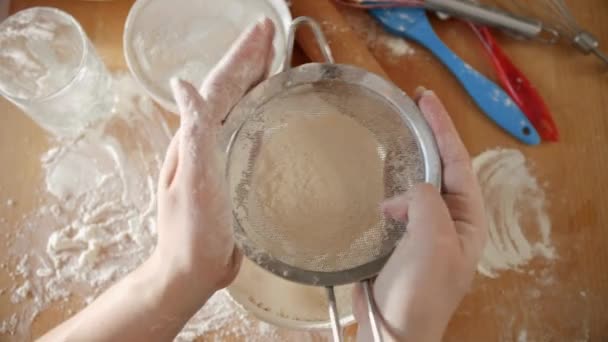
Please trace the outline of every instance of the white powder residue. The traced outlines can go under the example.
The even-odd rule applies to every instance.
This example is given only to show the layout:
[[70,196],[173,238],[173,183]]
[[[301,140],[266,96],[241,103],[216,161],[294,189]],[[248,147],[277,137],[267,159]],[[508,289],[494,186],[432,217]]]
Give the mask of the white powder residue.
[[382,44],[387,47],[392,54],[397,57],[410,55],[414,54],[415,50],[403,39],[399,37],[394,36],[390,36],[386,37],[382,36],[379,39],[380,44]]
[[535,177],[530,172],[526,164],[526,159],[520,151],[512,149],[497,149],[487,151],[474,158],[473,167],[481,186],[486,206],[486,212],[489,222],[489,239],[478,267],[479,272],[489,277],[495,278],[502,270],[514,270],[518,271],[535,257],[542,257],[550,260],[556,258],[556,253],[550,239],[551,223],[546,211],[545,194]]
[[11,296],[11,302],[14,303],[18,303],[22,301],[27,297],[31,290],[31,284],[29,280],[26,280],[23,284],[14,290]]
[[518,335],[517,340],[517,342],[527,342],[527,331],[526,329],[522,329]]
[[16,331],[18,323],[18,319],[16,314],[12,314],[9,318],[5,320],[0,322],[0,336],[1,334],[10,335],[14,335]]
[[[255,244],[289,265],[308,270],[331,271],[348,269],[364,264],[372,258],[369,251],[377,251],[383,240],[377,236],[383,221],[378,206],[384,196],[383,175],[383,162],[378,152],[379,143],[371,132],[355,120],[335,110],[320,116],[296,116],[287,120],[281,128],[274,131],[262,145],[251,179],[249,197],[244,205],[248,208],[247,219],[246,230],[256,232],[250,236]],[[363,243],[356,243],[357,239],[368,232],[373,234]],[[263,222],[263,230],[253,224]],[[361,183],[361,175],[365,176],[366,181]]]
[[41,157],[44,184],[39,191],[40,207],[26,218],[9,250],[13,256],[21,256],[10,275],[17,285],[12,289],[11,302],[20,304],[14,307],[18,314],[17,339],[28,337],[30,325],[39,312],[51,306],[63,307],[72,295],[78,298],[93,298],[109,285],[135,268],[146,258],[154,247],[156,239],[155,224],[156,179],[171,133],[161,111],[148,99],[142,96],[130,77],[120,76],[114,80],[114,88],[120,95],[114,109],[115,115],[73,140],[61,140]]
[[[342,8],[341,12],[346,20],[358,36],[364,39],[369,49],[373,49],[380,47],[387,50],[390,56],[397,58],[407,56],[411,56],[415,54],[415,50],[407,41],[400,37],[391,34],[387,32],[368,14],[356,9]],[[331,30],[331,23],[323,26],[329,26]]]
[[13,275],[19,275],[17,276],[27,277],[30,273],[30,271],[27,265],[27,264],[29,260],[29,254],[25,254],[21,256],[20,260],[17,265],[14,272],[13,271]]
[[[279,329],[260,321],[254,320],[248,317],[248,314],[241,310],[238,306],[231,298],[226,290],[221,290],[212,296],[203,308],[192,317],[188,323],[176,338],[176,341],[180,342],[193,341],[196,337],[204,335],[212,341],[225,341],[228,337],[237,338],[247,337],[247,341],[258,342],[273,340],[280,340]],[[230,324],[232,321],[232,325],[227,329]]]

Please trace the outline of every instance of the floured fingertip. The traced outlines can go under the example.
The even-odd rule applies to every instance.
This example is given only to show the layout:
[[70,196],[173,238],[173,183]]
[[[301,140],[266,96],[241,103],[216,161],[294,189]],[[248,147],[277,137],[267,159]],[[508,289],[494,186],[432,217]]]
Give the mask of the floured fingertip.
[[184,86],[183,81],[177,77],[172,77],[169,81],[173,96],[174,99],[178,108],[179,113],[177,114],[183,115],[184,111],[186,108],[187,91]]
[[380,208],[383,214],[393,219],[398,220],[404,219],[407,213],[408,203],[408,198],[406,194],[400,195],[386,200],[380,204]]
[[437,97],[436,93],[432,90],[426,89],[426,88],[421,86],[421,87],[416,88],[415,93],[415,97],[417,102],[423,101],[422,100],[423,98],[432,97],[437,98]]
[[414,97],[417,101],[423,95],[426,90],[428,89],[423,86],[417,86],[414,92]]
[[257,36],[266,37],[274,35],[275,27],[274,23],[269,17],[263,16],[256,20],[256,22],[247,29],[245,31],[247,32],[246,36],[250,38],[259,39]]
[[181,92],[181,84],[182,80],[180,78],[176,77],[172,77],[169,81],[172,91],[174,98]]
[[256,20],[257,25],[260,26],[264,26],[268,25],[272,22],[271,19],[266,16],[262,16]]

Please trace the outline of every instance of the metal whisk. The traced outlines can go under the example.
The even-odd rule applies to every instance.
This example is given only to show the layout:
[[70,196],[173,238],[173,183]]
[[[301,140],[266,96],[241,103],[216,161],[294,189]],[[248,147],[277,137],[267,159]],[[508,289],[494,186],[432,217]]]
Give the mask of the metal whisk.
[[564,0],[534,0],[530,1],[518,0],[481,0],[483,5],[478,4],[479,0],[334,0],[337,2],[348,6],[368,9],[375,8],[411,6],[424,7],[477,23],[492,26],[513,33],[517,36],[552,43],[557,42],[561,37],[565,37],[584,54],[593,53],[608,65],[608,56],[599,49],[599,42],[595,36],[582,28],[572,14]]
[[544,25],[541,21],[531,18],[516,15],[512,12],[506,11],[496,7],[480,4],[475,0],[334,0],[338,3],[352,7],[366,9],[400,7],[423,7],[429,10],[439,12],[458,18],[482,25],[487,25],[510,33],[516,36],[554,44],[559,38],[559,33],[555,30]]
[[567,6],[564,2],[564,0],[551,0],[546,2],[557,13],[561,16],[563,22],[560,28],[558,28],[563,35],[569,37],[576,47],[580,49],[583,53],[587,54],[591,52],[594,54],[607,64],[608,64],[608,56],[599,49],[599,42],[591,33],[581,28],[581,27],[575,19]]
[[561,36],[567,39],[582,52],[585,54],[593,53],[605,63],[608,64],[608,56],[599,49],[599,43],[596,37],[591,33],[582,28],[582,27],[575,18],[564,0],[536,0],[532,1],[496,0],[489,0],[488,3],[495,4],[505,9],[522,14],[533,16],[539,19],[559,32]]

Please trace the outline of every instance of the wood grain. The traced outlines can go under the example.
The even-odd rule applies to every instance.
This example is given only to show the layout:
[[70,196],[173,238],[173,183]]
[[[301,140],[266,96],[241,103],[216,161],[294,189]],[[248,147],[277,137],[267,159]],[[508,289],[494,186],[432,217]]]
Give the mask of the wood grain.
[[[537,259],[520,272],[506,272],[496,279],[478,277],[449,326],[444,341],[515,341],[524,336],[530,341],[608,341],[608,224],[608,212],[605,200],[608,188],[608,68],[592,57],[584,56],[566,45],[550,46],[500,37],[505,50],[536,86],[548,102],[561,132],[561,142],[533,147],[523,146],[505,134],[482,114],[446,69],[422,48],[412,43],[416,53],[396,58],[386,47],[375,45],[370,49],[381,67],[398,86],[410,94],[419,84],[435,90],[445,102],[471,154],[475,155],[489,148],[508,147],[521,149],[532,163],[534,172],[545,187],[550,203],[550,212],[553,226],[552,237],[559,258],[551,264]],[[39,204],[32,190],[41,177],[39,155],[49,147],[45,134],[24,115],[6,101],[0,99],[0,216],[6,220],[0,223],[0,233],[12,235],[22,216]],[[122,27],[132,0],[96,3],[63,0],[14,0],[12,11],[35,5],[57,6],[73,14],[82,24],[108,66],[114,70],[125,69],[121,45]],[[489,62],[475,37],[464,25],[451,21],[443,22],[433,21],[434,27],[447,44],[475,68],[492,77],[493,73]],[[598,36],[602,46],[608,48],[608,2],[604,0],[569,1],[576,17]],[[363,13],[339,7],[341,13],[361,36],[374,25]],[[35,336],[65,318],[65,312],[50,311],[35,322]],[[13,311],[7,296],[0,295],[0,318]],[[11,287],[6,269],[0,269],[0,287]],[[9,209],[4,204],[7,198],[16,199],[17,206]],[[6,248],[0,248],[0,258],[4,257]]]
[[[344,19],[334,4],[329,0],[318,0],[314,1],[302,0],[293,0],[291,4],[291,12],[294,17],[303,16],[313,17],[322,27],[333,56],[338,63],[349,64],[354,65],[387,78],[388,76],[368,49],[364,42],[358,38],[349,24]],[[322,56],[315,38],[311,31],[307,28],[302,28],[297,33],[297,41],[299,45],[312,61],[317,62],[325,62]]]

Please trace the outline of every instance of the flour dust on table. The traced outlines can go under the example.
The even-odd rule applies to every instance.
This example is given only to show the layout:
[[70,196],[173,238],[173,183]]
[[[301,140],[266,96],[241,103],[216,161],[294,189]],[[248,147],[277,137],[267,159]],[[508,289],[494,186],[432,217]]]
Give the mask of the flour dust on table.
[[[399,58],[412,56],[416,54],[415,48],[403,38],[390,34],[383,29],[374,19],[365,13],[355,9],[343,8],[343,14],[345,19],[359,37],[363,38],[369,48],[373,50],[377,48],[384,49],[392,62],[397,62]],[[324,26],[326,26],[332,29],[331,22]]]
[[17,341],[29,337],[31,324],[38,314],[51,307],[60,307],[76,298],[87,304],[104,289],[140,264],[152,250],[156,241],[155,224],[155,210],[156,176],[171,134],[163,115],[153,103],[140,95],[131,79],[125,76],[115,77],[113,86],[120,95],[116,100],[113,116],[74,139],[59,140],[40,158],[44,176],[40,185],[38,208],[22,220],[21,226],[10,246],[10,254],[16,265],[10,274],[15,285],[10,291],[18,321],[4,331]]
[[541,258],[551,261],[557,257],[555,249],[552,244],[550,236],[551,232],[551,223],[547,211],[545,193],[535,177],[531,174],[525,157],[519,150],[509,149],[496,149],[486,151],[474,158],[473,167],[482,189],[489,229],[488,234],[488,241],[477,270],[483,275],[493,278],[498,277],[501,271],[510,270],[520,271],[534,258]]
[[[569,259],[567,250],[558,251],[558,234],[553,235],[545,187],[534,174],[532,164],[520,150],[497,148],[482,153],[473,159],[473,168],[481,185],[489,228],[487,244],[478,267],[479,276],[473,285],[474,295],[484,297],[477,310],[492,317],[498,322],[495,341],[564,341],[564,332],[568,332],[570,341],[589,341],[590,324],[594,321],[589,309],[589,303],[602,297],[577,283],[562,279],[558,276]],[[564,312],[577,313],[565,319]],[[575,239],[569,236],[569,244]]]

